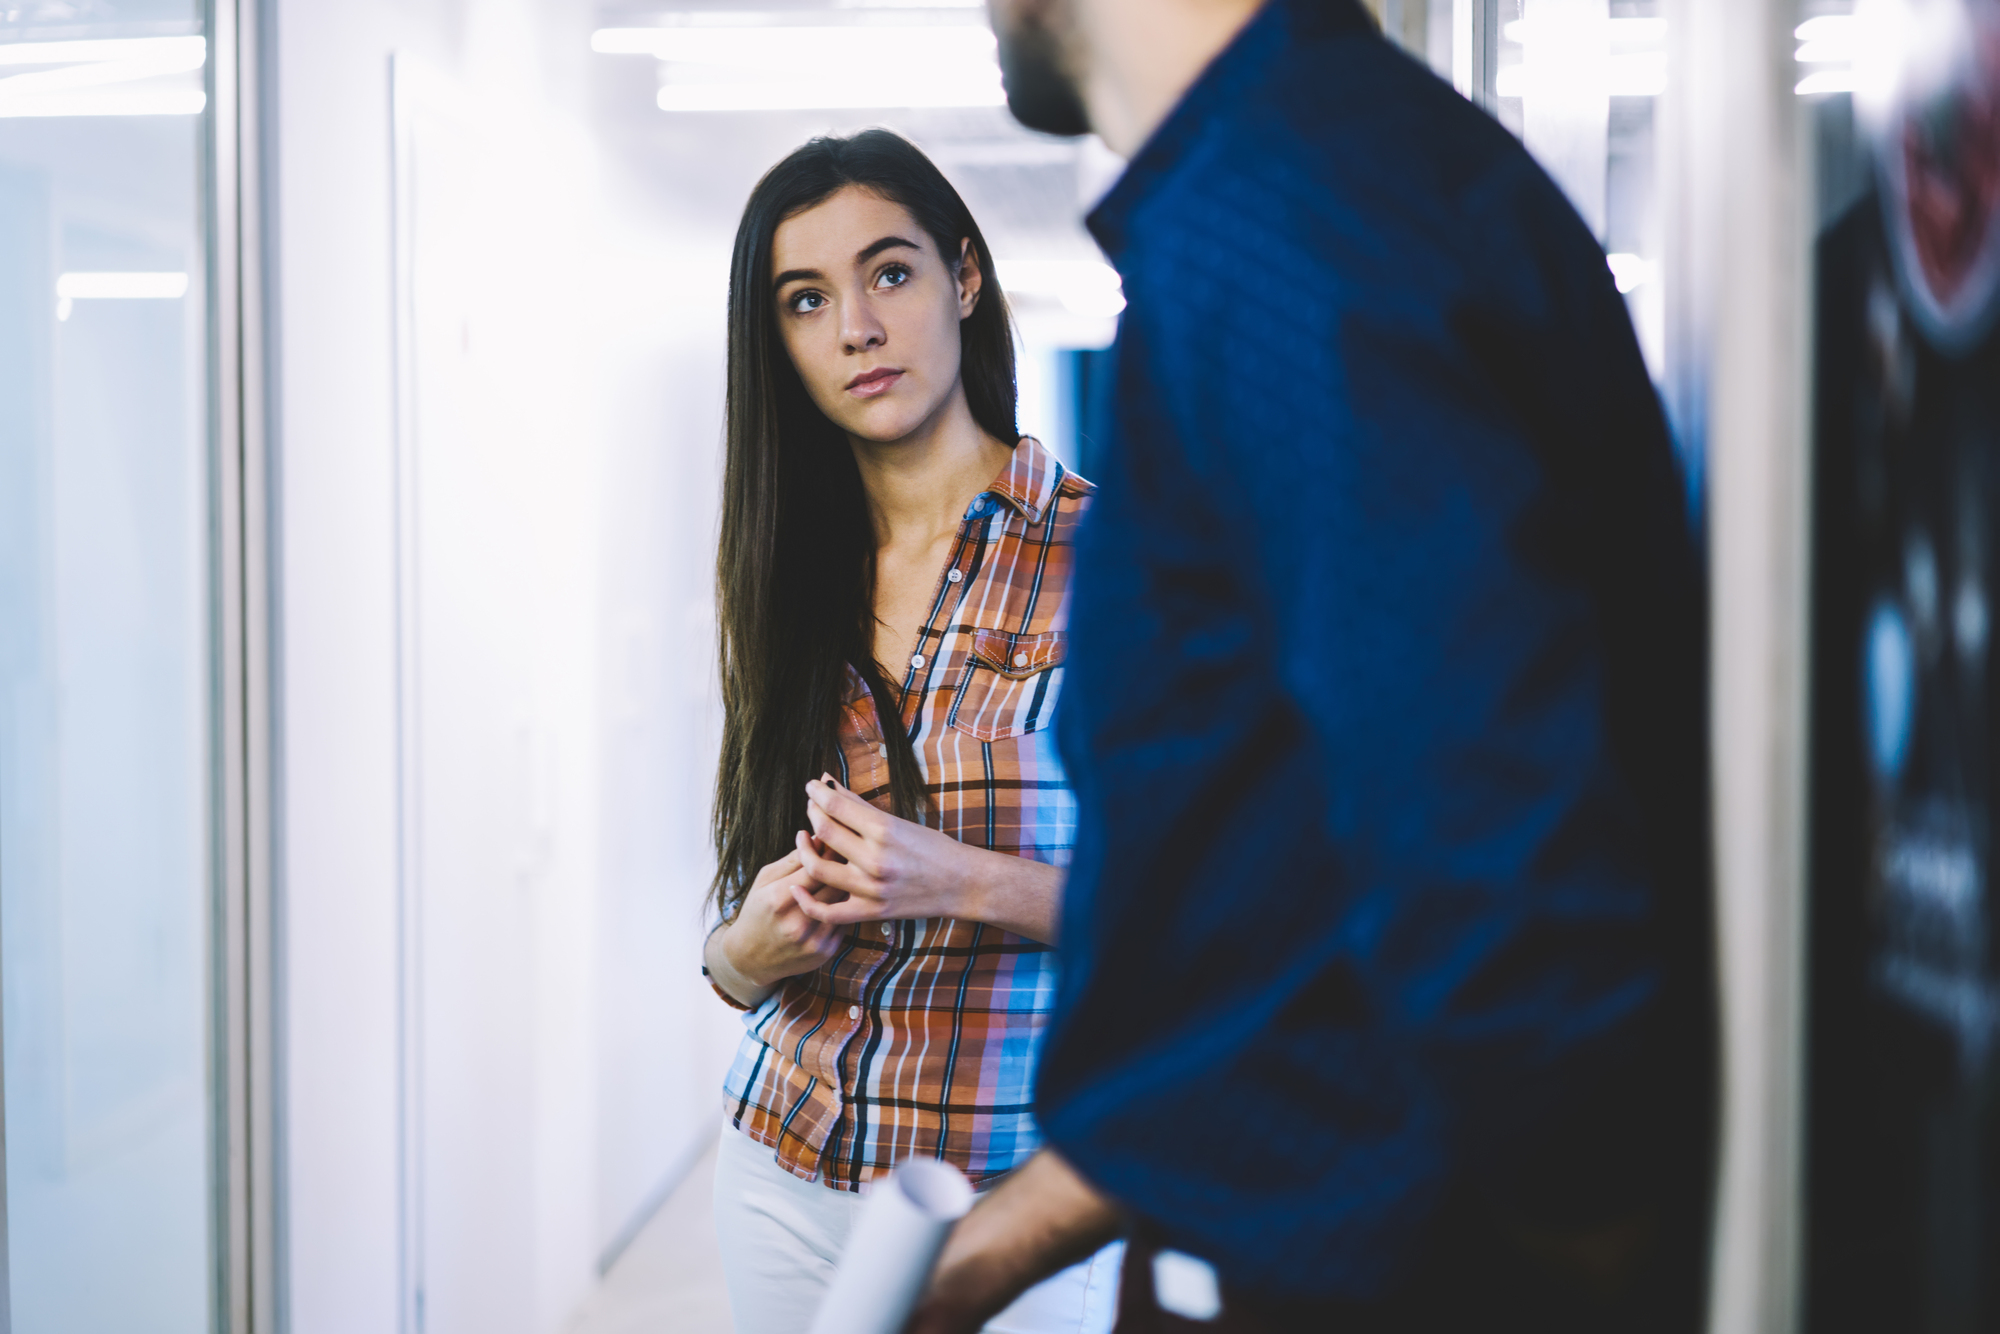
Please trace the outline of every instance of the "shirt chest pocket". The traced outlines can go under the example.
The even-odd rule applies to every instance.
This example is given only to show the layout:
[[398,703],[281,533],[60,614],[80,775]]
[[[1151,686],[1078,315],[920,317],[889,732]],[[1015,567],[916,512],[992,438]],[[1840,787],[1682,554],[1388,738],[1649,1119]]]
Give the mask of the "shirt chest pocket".
[[948,720],[955,729],[986,742],[1021,736],[1047,727],[1055,704],[1067,642],[1066,632],[1050,631],[1037,634],[1014,634],[1002,630],[984,629],[975,631]]

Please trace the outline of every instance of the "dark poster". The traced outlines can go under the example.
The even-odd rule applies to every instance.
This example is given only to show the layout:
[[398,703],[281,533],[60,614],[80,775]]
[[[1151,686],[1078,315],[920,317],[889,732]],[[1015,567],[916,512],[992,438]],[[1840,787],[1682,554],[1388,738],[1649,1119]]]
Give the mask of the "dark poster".
[[1873,190],[1824,234],[1819,248],[1815,464],[1813,802],[1807,1267],[1808,1329],[1919,1334],[2000,1330],[2000,1033],[2000,902],[1994,882],[2000,684],[1993,649],[1993,591],[2000,583],[2000,211],[2000,0],[1910,0],[1863,6],[1857,111],[1872,164]]

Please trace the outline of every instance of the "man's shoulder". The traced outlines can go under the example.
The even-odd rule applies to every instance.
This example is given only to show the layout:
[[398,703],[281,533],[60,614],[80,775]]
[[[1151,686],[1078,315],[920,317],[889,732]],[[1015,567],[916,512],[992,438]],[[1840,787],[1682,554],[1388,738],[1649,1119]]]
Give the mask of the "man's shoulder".
[[1443,184],[1456,177],[1479,175],[1520,155],[1519,141],[1428,67],[1384,38],[1349,38],[1299,44],[1284,52],[1242,103],[1246,123],[1275,117],[1301,147],[1412,176],[1435,174]]
[[[1301,44],[1277,57],[1261,79],[1216,118],[1167,188],[1133,222],[1144,264],[1161,272],[1216,267],[1240,271],[1244,256],[1213,241],[1237,235],[1311,262],[1291,267],[1290,277],[1307,289],[1319,283],[1367,290],[1390,278],[1414,299],[1480,282],[1493,260],[1505,258],[1506,238],[1547,230],[1572,210],[1517,139],[1422,65],[1378,37],[1348,37]],[[1193,233],[1205,244],[1184,244]]]

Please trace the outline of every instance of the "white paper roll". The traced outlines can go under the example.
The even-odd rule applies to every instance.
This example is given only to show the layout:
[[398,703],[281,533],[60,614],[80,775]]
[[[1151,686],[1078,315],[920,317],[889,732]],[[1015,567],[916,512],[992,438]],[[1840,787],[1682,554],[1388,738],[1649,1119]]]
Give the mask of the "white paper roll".
[[969,1182],[957,1168],[934,1160],[909,1159],[873,1187],[841,1260],[837,1273],[811,1327],[810,1334],[898,1334],[926,1284],[935,1259],[954,1223],[970,1209],[974,1196]]

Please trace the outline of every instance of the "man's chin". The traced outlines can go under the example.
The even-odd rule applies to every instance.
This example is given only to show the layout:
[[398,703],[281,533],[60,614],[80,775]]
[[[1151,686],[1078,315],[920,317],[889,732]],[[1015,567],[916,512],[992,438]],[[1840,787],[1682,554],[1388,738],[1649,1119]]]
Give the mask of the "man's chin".
[[1045,27],[1033,22],[1019,22],[999,35],[999,56],[1009,111],[1025,128],[1046,134],[1073,137],[1090,133],[1092,129],[1082,97],[1064,67],[1057,42]]
[[1007,89],[1007,99],[1010,112],[1021,125],[1030,130],[1054,136],[1077,137],[1090,133],[1092,128],[1083,112],[1080,102],[1070,106],[1033,93],[1017,94],[1010,80]]

